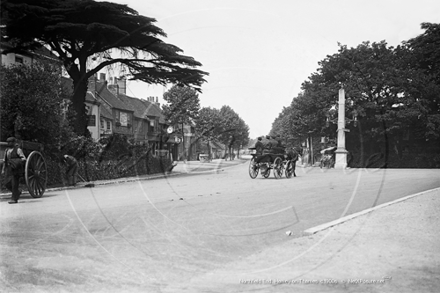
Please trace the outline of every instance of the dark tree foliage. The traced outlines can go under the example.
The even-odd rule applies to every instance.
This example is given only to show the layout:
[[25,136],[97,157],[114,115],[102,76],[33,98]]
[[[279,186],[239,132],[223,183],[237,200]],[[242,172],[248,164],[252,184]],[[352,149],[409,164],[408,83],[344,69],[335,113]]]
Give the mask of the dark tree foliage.
[[231,149],[236,148],[247,145],[249,141],[249,127],[244,121],[230,106],[224,105],[220,110],[221,124],[223,129],[219,137],[220,141]]
[[212,139],[216,140],[223,130],[222,123],[222,118],[219,110],[214,108],[209,107],[205,107],[200,109],[195,129],[198,137],[208,140],[208,139]]
[[[5,0],[1,2],[2,16],[2,37],[15,47],[11,51],[29,50],[41,46],[47,46],[54,52],[63,63],[74,84],[74,93],[72,98],[73,106],[80,118],[76,120],[75,131],[79,134],[84,134],[87,129],[87,122],[84,103],[89,78],[105,67],[113,65],[120,65],[126,70],[128,79],[135,80],[140,80],[150,84],[166,84],[170,83],[193,87],[200,92],[201,85],[205,82],[204,77],[207,73],[197,69],[201,64],[193,58],[182,54],[182,50],[174,45],[166,43],[160,39],[166,37],[165,32],[155,25],[156,19],[140,15],[136,11],[125,5],[108,2],[96,2],[92,0]],[[91,64],[94,59],[95,65]]]
[[[192,88],[178,85],[174,85],[171,89],[164,93],[163,99],[168,103],[163,106],[163,113],[166,119],[169,123],[178,127],[177,131],[181,133],[183,140],[182,142],[184,147],[186,147],[185,141],[184,128],[185,125],[193,125],[198,118],[198,114],[200,107],[200,103],[197,91]],[[186,149],[184,149],[185,155],[186,156]]]
[[422,70],[424,74],[424,79],[422,85],[425,89],[423,98],[424,102],[420,115],[425,116],[426,130],[427,137],[431,139],[440,139],[440,133],[440,55],[440,24],[426,23],[422,23],[421,27],[426,31],[415,38],[411,39],[403,43],[411,53],[411,66],[418,69]]
[[197,91],[189,87],[185,87],[178,85],[174,85],[171,89],[164,93],[163,98],[167,104],[163,105],[163,113],[166,120],[170,121],[171,124],[189,124],[198,118],[198,114],[200,107],[200,102]]
[[[439,85],[438,81],[439,71],[439,25],[429,24],[422,24],[425,33],[395,48],[387,45],[384,41],[376,43],[365,42],[352,49],[340,44],[338,53],[328,56],[320,62],[317,72],[312,74],[302,85],[302,92],[292,101],[291,105],[283,110],[273,123],[271,134],[279,134],[289,139],[303,139],[310,133],[317,137],[324,136],[335,137],[336,125],[326,126],[326,117],[336,113],[339,88],[344,87],[346,94],[346,117],[350,119],[355,112],[358,116],[358,126],[346,125],[351,131],[348,135],[347,148],[366,156],[373,153],[381,153],[385,164],[393,157],[400,158],[401,162],[405,161],[404,154],[412,153],[412,159],[421,152],[433,153],[438,152],[440,143]],[[440,157],[430,160],[436,164],[440,164]]]
[[60,105],[62,105],[63,99],[69,98],[63,90],[60,77],[57,70],[53,65],[41,62],[32,66],[27,66],[21,65],[1,68],[0,73],[1,105],[0,109],[1,125],[1,141],[6,141],[7,136],[15,136],[20,139],[42,143],[49,152],[53,152],[60,147],[62,143],[72,137],[73,133],[68,123],[67,114]]

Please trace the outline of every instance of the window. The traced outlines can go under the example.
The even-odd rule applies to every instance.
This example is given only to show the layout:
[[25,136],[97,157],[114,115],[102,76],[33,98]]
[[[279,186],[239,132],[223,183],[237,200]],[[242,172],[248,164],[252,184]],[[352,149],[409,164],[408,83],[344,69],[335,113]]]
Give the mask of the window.
[[23,61],[23,57],[19,56],[15,56],[15,63],[18,63],[23,64],[24,60]]
[[120,120],[121,126],[127,126],[128,122],[128,114],[123,112],[120,112]]
[[153,120],[150,120],[150,132],[155,132],[155,127],[156,123],[155,122],[157,121]]
[[104,129],[105,127],[105,122],[102,118],[100,121],[100,128]]
[[88,126],[96,126],[96,115],[88,115]]
[[107,129],[110,130],[111,128],[111,122],[110,121],[106,121],[107,125]]

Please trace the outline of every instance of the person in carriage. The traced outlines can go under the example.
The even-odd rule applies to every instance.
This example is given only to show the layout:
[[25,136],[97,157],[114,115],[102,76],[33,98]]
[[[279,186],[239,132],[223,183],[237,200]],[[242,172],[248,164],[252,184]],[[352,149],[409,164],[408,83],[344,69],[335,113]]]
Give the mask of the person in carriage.
[[273,161],[272,159],[272,155],[284,152],[284,148],[281,152],[279,147],[276,146],[280,144],[280,143],[274,139],[275,138],[268,135],[265,138],[261,137],[259,137],[257,142],[255,146],[256,150],[257,157],[256,159],[256,163],[267,162]]

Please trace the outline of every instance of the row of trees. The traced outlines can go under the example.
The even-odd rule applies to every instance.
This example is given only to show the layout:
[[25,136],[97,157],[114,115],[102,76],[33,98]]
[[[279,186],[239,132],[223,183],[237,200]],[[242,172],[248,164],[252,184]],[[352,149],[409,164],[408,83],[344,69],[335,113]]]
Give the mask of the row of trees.
[[[326,120],[336,113],[338,91],[343,86],[346,92],[346,117],[350,118],[355,113],[359,119],[358,127],[349,126],[351,131],[347,139],[347,150],[357,154],[357,163],[362,166],[371,154],[380,153],[385,165],[394,166],[403,165],[409,167],[414,166],[440,166],[440,50],[440,24],[422,23],[424,33],[395,47],[388,46],[386,42],[365,42],[352,49],[340,44],[338,53],[328,56],[319,63],[319,68],[302,85],[302,92],[294,98],[289,106],[283,109],[272,125],[271,135],[281,135],[288,144],[297,144],[310,135],[317,138],[324,136],[334,138],[336,126],[326,127]],[[426,160],[421,164],[413,160]],[[405,164],[409,159],[414,161]]]
[[241,146],[247,145],[249,141],[249,127],[239,115],[229,106],[223,106],[219,109],[208,107],[201,108],[199,98],[197,91],[192,88],[176,85],[165,93],[163,97],[167,104],[163,106],[163,112],[166,118],[171,124],[179,126],[178,132],[183,133],[184,125],[195,125],[196,142],[200,140],[210,142],[215,141],[226,145],[231,153],[233,149],[237,149]]

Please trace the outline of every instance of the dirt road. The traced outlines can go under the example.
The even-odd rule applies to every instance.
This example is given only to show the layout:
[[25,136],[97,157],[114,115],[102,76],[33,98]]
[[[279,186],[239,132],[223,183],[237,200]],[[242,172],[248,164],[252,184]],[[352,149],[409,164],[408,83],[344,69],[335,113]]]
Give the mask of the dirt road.
[[[100,186],[90,189],[60,190],[47,192],[42,199],[25,198],[17,205],[8,205],[5,198],[0,203],[1,218],[0,251],[0,288],[5,292],[339,292],[435,292],[439,285],[439,225],[440,205],[438,189],[381,209],[312,235],[300,237],[275,228],[291,220],[291,212],[286,218],[282,207],[293,201],[300,204],[302,224],[290,227],[309,227],[312,222],[306,219],[307,213],[319,208],[312,184],[321,178],[340,177],[335,173],[322,175],[301,170],[297,178],[281,181],[273,179],[252,180],[244,173],[247,167],[230,165],[231,169],[218,170],[209,175],[186,175],[169,178]],[[412,192],[416,186],[406,178],[419,178],[431,178],[434,185],[440,177],[439,170],[398,170],[386,174],[387,181],[403,178],[402,184],[393,189],[382,183],[382,191],[393,190],[400,194]],[[349,202],[368,203],[368,191],[377,191],[371,184],[359,185],[359,196]],[[321,186],[328,186],[328,194],[334,196],[347,191],[342,185],[325,183],[321,180]],[[351,187],[356,181],[352,173],[345,176],[344,183]],[[294,193],[269,193],[275,189],[292,190],[291,185],[298,188]],[[241,189],[235,188],[246,178],[250,182]],[[256,190],[265,191],[256,196]],[[269,213],[274,209],[280,213]]]

